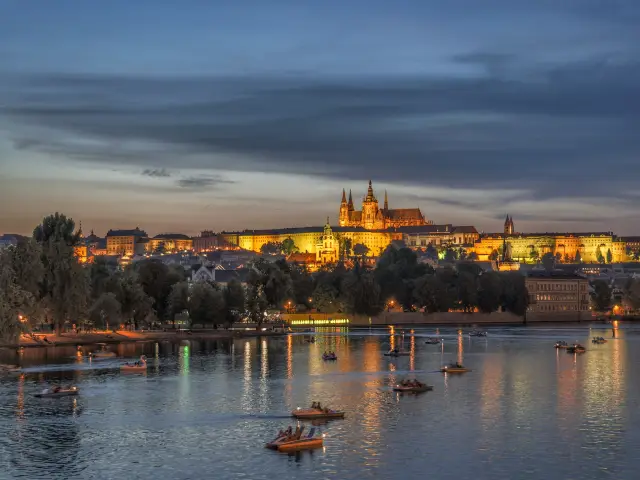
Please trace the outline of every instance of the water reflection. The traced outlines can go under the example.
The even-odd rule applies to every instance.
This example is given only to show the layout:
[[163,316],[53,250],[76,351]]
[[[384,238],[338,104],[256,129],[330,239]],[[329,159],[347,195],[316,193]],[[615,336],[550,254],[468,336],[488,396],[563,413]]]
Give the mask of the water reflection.
[[[487,340],[467,342],[452,329],[441,332],[450,341],[436,350],[421,343],[419,329],[408,339],[411,356],[387,360],[383,355],[393,338],[386,329],[347,335],[341,332],[316,333],[317,344],[308,344],[303,336],[208,342],[135,344],[117,351],[133,359],[144,353],[153,360],[155,373],[146,378],[119,374],[120,360],[90,363],[86,358],[79,363],[75,349],[23,354],[25,359],[46,358],[34,371],[4,379],[0,386],[0,450],[7,459],[6,478],[147,478],[150,471],[160,478],[203,478],[215,471],[220,478],[273,478],[303,476],[309,480],[324,478],[419,478],[426,465],[446,464],[446,478],[512,478],[553,476],[557,478],[636,478],[628,474],[640,464],[630,453],[640,446],[640,415],[635,407],[640,401],[640,378],[625,373],[640,361],[640,327],[576,357],[552,348],[558,334],[550,329],[543,338],[507,328],[493,332]],[[264,450],[261,443],[286,424],[289,409],[316,400],[348,411],[346,419],[317,426],[327,435],[325,450],[285,457]],[[436,389],[422,396],[395,396],[388,387],[407,375],[407,370],[418,370]],[[52,400],[32,398],[44,384],[77,381],[82,393],[76,398]],[[445,349],[449,359],[467,360],[474,372],[454,377],[433,372],[443,363]],[[321,362],[325,345],[332,345],[340,357],[337,362]],[[590,331],[566,334],[587,341]],[[416,445],[429,445],[425,453],[416,454]]]

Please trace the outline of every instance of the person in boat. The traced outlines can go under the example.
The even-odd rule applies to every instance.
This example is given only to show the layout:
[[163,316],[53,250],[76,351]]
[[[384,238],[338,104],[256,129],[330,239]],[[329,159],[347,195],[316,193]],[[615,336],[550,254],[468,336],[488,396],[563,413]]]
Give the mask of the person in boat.
[[60,386],[55,386],[52,391],[54,393],[56,393],[60,392],[61,388]]
[[322,410],[322,408],[320,402],[316,402],[316,409],[321,410]]

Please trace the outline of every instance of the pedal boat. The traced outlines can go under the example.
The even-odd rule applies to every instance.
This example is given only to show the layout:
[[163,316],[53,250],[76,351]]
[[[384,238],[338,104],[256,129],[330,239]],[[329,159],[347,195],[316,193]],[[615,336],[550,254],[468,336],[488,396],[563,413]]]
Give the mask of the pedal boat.
[[39,398],[56,398],[79,395],[79,390],[74,386],[68,389],[62,389],[56,392],[50,389],[34,395],[34,397]]
[[470,372],[471,370],[463,366],[455,365],[447,365],[442,367],[440,370],[443,373],[463,373]]
[[420,393],[433,390],[434,386],[426,385],[427,384],[419,386],[409,386],[397,385],[393,387],[393,392],[410,393]]
[[299,408],[291,412],[292,416],[298,419],[304,419],[308,420],[319,419],[331,419],[344,418],[346,412],[340,411],[329,410],[327,413],[326,411],[313,408],[303,409]]

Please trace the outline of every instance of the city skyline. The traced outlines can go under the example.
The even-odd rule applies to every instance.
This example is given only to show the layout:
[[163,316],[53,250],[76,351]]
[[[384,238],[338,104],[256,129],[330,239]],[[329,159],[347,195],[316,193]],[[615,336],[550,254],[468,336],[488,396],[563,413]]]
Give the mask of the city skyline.
[[140,226],[152,234],[167,232],[195,234],[204,229],[232,230],[321,225],[328,215],[337,224],[341,189],[352,190],[358,205],[370,178],[379,193],[386,189],[395,208],[417,208],[437,224],[475,225],[480,231],[501,232],[506,212],[514,216],[517,231],[613,231],[620,235],[636,234],[640,141],[635,134],[640,115],[632,100],[640,94],[640,33],[636,28],[640,7],[630,0],[607,5],[594,0],[567,3],[494,0],[481,3],[465,0],[443,3],[431,1],[323,3],[305,6],[293,1],[247,2],[238,7],[220,2],[112,1],[23,2],[0,0],[0,232],[28,234],[44,215],[59,211],[81,221],[86,232]]

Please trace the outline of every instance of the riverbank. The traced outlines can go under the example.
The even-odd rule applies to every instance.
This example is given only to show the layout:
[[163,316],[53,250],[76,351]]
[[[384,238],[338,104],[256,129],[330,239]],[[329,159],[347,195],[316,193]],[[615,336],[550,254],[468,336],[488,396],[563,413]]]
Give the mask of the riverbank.
[[54,346],[87,345],[102,343],[109,344],[115,344],[137,342],[167,341],[180,340],[212,340],[255,337],[260,336],[281,336],[282,332],[247,330],[238,331],[224,330],[206,330],[202,331],[183,332],[167,331],[154,331],[136,332],[126,331],[82,333],[78,334],[66,333],[59,336],[52,334],[21,335],[18,344],[0,344],[0,348],[41,348]]

